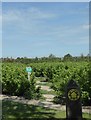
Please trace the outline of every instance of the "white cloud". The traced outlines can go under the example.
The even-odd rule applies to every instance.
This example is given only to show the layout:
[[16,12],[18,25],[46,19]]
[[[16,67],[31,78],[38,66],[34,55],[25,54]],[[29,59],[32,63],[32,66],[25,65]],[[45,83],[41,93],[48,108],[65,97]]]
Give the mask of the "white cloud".
[[89,29],[89,24],[86,24],[82,26],[84,30],[85,29]]
[[4,19],[6,23],[7,22],[11,21],[9,22],[14,21],[21,21],[26,19],[27,20],[40,20],[38,19],[42,20],[40,19],[46,19],[44,20],[49,19],[57,17],[57,15],[50,12],[46,12],[42,11],[37,8],[32,7],[32,8],[24,10],[26,11],[14,10],[9,10],[4,13],[3,14],[3,21]]
[[[34,35],[40,35],[41,31],[43,34],[47,34],[45,33],[43,33],[43,29],[44,31],[45,32],[46,28],[47,30],[46,25],[45,23],[47,19],[48,20],[53,19],[57,17],[57,15],[51,12],[43,11],[40,10],[40,9],[33,7],[28,9],[21,11],[23,10],[12,10],[12,11],[10,10],[3,12],[3,24],[7,29],[11,27],[12,26],[14,27],[11,29],[15,29],[13,28],[18,29],[16,30],[20,32],[18,33],[22,33],[26,35],[28,34],[32,35],[36,34]],[[49,27],[48,27],[49,29],[51,28]]]
[[84,30],[85,29],[88,30],[86,29],[91,29],[91,24],[86,24],[82,26]]
[[[10,28],[12,24],[15,28],[16,26],[17,29],[14,34],[17,34],[17,30],[20,36],[21,34],[25,35],[27,39],[27,35],[28,37],[29,35],[30,39],[36,38],[34,39],[38,39],[42,38],[43,40],[47,39],[47,41],[49,40],[53,40],[61,42],[59,43],[70,44],[83,44],[88,43],[87,32],[89,32],[84,30],[88,30],[88,25],[74,25],[76,26],[68,25],[49,25],[51,24],[44,22],[47,20],[54,19],[58,17],[58,15],[50,11],[50,12],[45,11],[41,11],[40,9],[33,7],[31,8],[24,10],[26,11],[18,10],[9,10],[4,13],[3,14],[3,19],[5,24],[7,25],[9,22]],[[42,42],[38,44],[38,46],[42,46],[44,45],[44,41],[42,44]],[[13,38],[14,36],[11,34],[7,36],[10,37],[11,37],[13,41]],[[19,39],[19,36],[16,38]],[[83,36],[83,38],[79,37],[82,36]],[[16,22],[17,24],[13,24]],[[17,26],[17,25],[18,24],[18,27]],[[7,27],[6,28],[7,30]],[[87,34],[84,34],[85,33]]]
[[48,12],[50,13],[42,11],[37,8],[32,7],[32,8],[27,10],[27,14],[29,17],[29,13],[30,14],[32,18],[37,19],[48,19],[56,17],[56,15],[52,13]]
[[6,22],[10,22],[15,21],[21,19],[21,15],[20,17],[19,12],[15,11],[17,12],[13,11],[9,11],[5,13],[3,13],[3,20]]

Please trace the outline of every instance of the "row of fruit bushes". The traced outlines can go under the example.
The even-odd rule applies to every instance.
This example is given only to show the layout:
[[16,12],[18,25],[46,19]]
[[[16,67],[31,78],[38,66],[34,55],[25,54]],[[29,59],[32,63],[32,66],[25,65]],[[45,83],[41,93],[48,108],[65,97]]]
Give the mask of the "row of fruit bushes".
[[61,62],[63,63],[49,63],[35,64],[37,65],[33,66],[34,68],[35,76],[38,77],[43,76],[41,77],[46,77],[46,81],[53,83],[51,87],[55,90],[56,94],[56,96],[54,100],[54,102],[59,103],[63,103],[64,105],[65,101],[65,92],[67,84],[69,80],[75,80],[80,87],[81,91],[81,97],[83,106],[84,105],[91,105],[91,70],[90,63],[86,62],[63,62],[65,63]]
[[31,66],[33,70],[30,81],[27,80],[27,72],[25,71],[26,65],[18,63],[6,63],[2,64],[2,92],[5,94],[16,95],[20,96],[24,96],[24,97],[32,99],[33,98],[38,98],[41,96],[40,93],[40,88],[36,88],[35,86],[35,82],[34,77],[45,77],[47,82],[51,82],[52,84],[51,88],[52,87],[55,90],[56,94],[56,96],[54,100],[57,103],[65,103],[65,92],[66,86],[69,80],[75,80],[80,86],[82,94],[82,101],[83,105],[87,105],[91,104],[91,81],[91,68],[89,64],[90,63],[84,62],[60,62],[55,63],[49,62],[51,63],[47,63],[43,62],[45,63],[33,63],[26,66]]
[[40,92],[40,88],[38,86],[36,89],[35,83],[36,85],[34,78],[35,76],[33,72],[31,75],[31,80],[28,80],[27,76],[27,72],[25,70],[25,66],[21,64],[2,64],[2,82],[1,80],[2,84],[2,93],[5,94],[9,95],[22,96],[29,99],[39,99],[41,96]]
[[65,67],[57,69],[57,70],[55,74],[53,74],[53,77],[51,81],[52,82],[52,86],[51,86],[56,92],[56,96],[54,100],[54,102],[59,103],[63,103],[64,105],[65,101],[65,93],[68,81],[71,80],[75,80],[80,87],[81,91],[81,97],[83,106],[84,105],[91,105],[91,69],[89,65],[90,64],[85,64],[87,63],[83,64],[83,66],[82,66],[78,64],[74,65],[76,64],[72,65],[68,65]]

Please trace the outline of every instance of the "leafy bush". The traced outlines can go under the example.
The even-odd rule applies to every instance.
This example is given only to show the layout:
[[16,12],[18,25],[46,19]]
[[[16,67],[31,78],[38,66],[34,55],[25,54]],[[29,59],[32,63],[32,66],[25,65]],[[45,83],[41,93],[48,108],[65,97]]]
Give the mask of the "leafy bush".
[[60,101],[61,98],[62,100],[65,95],[65,89],[67,84],[70,79],[75,80],[80,86],[82,94],[82,103],[85,104],[89,104],[91,99],[91,64],[87,62],[72,62],[68,61],[70,62],[54,62],[32,63],[27,66],[31,66],[33,70],[33,74],[31,75],[31,79],[29,82],[27,79],[27,74],[25,71],[26,65],[19,63],[6,63],[2,65],[2,88],[3,88],[2,92],[5,94],[9,94],[13,95],[24,96],[24,97],[32,99],[32,98],[36,98],[40,96],[41,96],[39,90],[40,92],[40,88],[36,88],[35,85],[34,77],[45,77],[46,79],[45,81],[53,83],[51,87],[55,90],[56,93],[55,102]]
[[40,93],[40,89],[38,88],[36,88],[34,78],[34,74],[32,73],[30,81],[28,80],[27,79],[27,74],[22,68],[19,70],[17,65],[17,67],[15,66],[12,67],[10,64],[7,64],[5,67],[3,64],[2,71],[2,93],[5,94],[11,95],[24,96],[26,98],[31,99],[35,98],[37,99],[41,96]]

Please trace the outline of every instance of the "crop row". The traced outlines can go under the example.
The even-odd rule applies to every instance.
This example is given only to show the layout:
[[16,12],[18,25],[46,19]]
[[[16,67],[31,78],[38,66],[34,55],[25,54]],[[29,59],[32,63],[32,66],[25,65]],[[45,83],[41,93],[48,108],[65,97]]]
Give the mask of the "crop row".
[[[47,81],[52,83],[52,85],[51,87],[55,90],[56,94],[56,96],[55,101],[59,103],[64,96],[65,96],[65,92],[66,86],[69,80],[75,80],[79,85],[81,89],[82,95],[82,100],[83,104],[90,104],[91,98],[91,78],[91,68],[88,62],[55,62],[57,63],[51,62],[45,62],[43,63],[34,63],[26,65],[25,64],[17,63],[6,63],[2,64],[2,91],[4,94],[8,94],[22,96],[30,96],[30,98],[35,98],[39,96],[40,96],[39,88],[36,88],[35,85],[34,77],[45,77]],[[31,79],[30,81],[27,80],[27,76],[26,67],[28,67],[31,66],[33,70],[32,74]]]

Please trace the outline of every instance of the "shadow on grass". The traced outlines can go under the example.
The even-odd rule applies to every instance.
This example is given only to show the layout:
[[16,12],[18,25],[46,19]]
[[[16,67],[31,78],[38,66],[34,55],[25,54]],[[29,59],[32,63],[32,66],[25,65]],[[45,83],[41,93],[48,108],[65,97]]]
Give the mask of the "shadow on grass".
[[[2,111],[3,115],[2,116],[2,120],[66,120],[64,116],[64,114],[61,114],[63,115],[59,118],[56,118],[55,115],[57,111],[55,110],[51,110],[47,108],[37,106],[24,104],[16,102],[4,100],[2,102]],[[91,120],[91,119],[82,119],[85,120]]]
[[45,118],[54,118],[55,112],[51,110],[49,110],[45,108],[32,105],[23,104],[11,101],[9,101],[3,100],[2,103],[2,111],[3,115],[2,116],[3,120],[14,119],[14,120],[19,118],[19,120],[22,119],[26,118],[25,119],[25,120],[28,119],[42,119],[43,120]]

